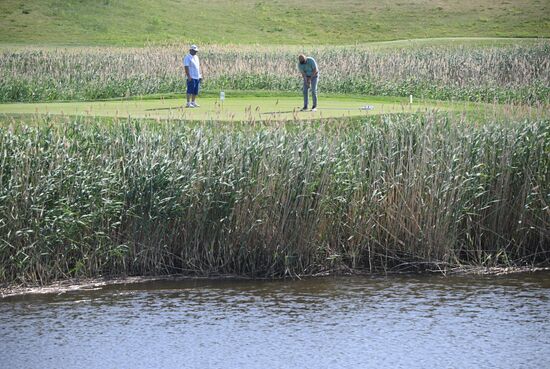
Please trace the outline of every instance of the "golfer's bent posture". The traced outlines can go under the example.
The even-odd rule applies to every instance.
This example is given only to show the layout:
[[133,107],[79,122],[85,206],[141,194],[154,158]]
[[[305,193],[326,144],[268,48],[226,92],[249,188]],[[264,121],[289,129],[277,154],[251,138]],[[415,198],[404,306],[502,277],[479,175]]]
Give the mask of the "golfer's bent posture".
[[195,45],[191,45],[189,52],[184,58],[183,61],[185,72],[187,80],[187,101],[186,108],[195,108],[200,106],[195,101],[199,91],[200,84],[202,77],[200,67],[200,63],[198,55],[196,55],[198,51],[198,47]]
[[307,57],[303,55],[298,56],[299,61],[298,68],[303,78],[303,88],[304,104],[302,110],[303,111],[307,110],[308,106],[308,89],[311,88],[313,103],[312,107],[312,111],[316,111],[317,103],[317,88],[319,72],[317,64],[315,60],[311,57]]

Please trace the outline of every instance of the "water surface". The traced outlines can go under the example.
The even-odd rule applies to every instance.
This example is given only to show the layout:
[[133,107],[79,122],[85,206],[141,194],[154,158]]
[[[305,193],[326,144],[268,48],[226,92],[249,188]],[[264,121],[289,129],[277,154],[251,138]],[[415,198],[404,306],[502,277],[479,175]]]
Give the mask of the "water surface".
[[444,277],[438,276],[338,277],[288,281],[216,281],[156,282],[137,285],[113,286],[93,291],[81,291],[56,295],[30,295],[0,300],[0,368],[344,368],[536,368],[549,367],[550,347],[550,272],[494,277]]

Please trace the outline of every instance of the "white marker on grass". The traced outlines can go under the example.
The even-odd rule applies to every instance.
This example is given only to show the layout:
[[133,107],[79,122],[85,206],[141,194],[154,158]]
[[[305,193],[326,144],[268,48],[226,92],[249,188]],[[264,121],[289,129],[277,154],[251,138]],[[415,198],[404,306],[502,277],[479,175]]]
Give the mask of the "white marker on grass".
[[414,103],[413,102],[413,95],[410,95],[410,104]]

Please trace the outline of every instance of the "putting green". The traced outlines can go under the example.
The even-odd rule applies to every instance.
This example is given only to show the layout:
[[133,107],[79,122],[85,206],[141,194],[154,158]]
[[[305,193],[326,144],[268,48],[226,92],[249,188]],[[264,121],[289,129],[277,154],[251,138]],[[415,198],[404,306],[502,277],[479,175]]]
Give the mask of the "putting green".
[[30,114],[75,115],[113,117],[125,117],[159,119],[178,119],[198,121],[216,120],[221,121],[272,121],[303,120],[363,116],[377,114],[403,112],[413,112],[434,108],[446,110],[453,109],[451,104],[434,102],[426,103],[410,103],[402,98],[361,97],[320,97],[317,111],[300,112],[302,100],[300,96],[296,97],[233,97],[228,93],[223,103],[218,97],[200,97],[196,100],[201,106],[197,108],[185,108],[185,100],[181,98],[107,101],[81,102],[63,102],[0,104],[0,114]]

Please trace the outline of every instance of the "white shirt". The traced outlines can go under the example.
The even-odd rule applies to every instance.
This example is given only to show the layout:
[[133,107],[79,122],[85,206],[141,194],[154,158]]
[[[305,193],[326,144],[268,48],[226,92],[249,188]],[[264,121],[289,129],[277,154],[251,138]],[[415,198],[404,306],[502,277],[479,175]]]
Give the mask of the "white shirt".
[[184,59],[183,64],[184,62],[184,66],[189,68],[189,74],[192,79],[198,79],[202,78],[202,75],[200,69],[200,63],[198,55],[195,55],[187,54]]

